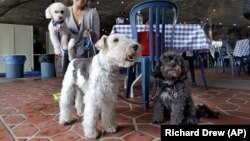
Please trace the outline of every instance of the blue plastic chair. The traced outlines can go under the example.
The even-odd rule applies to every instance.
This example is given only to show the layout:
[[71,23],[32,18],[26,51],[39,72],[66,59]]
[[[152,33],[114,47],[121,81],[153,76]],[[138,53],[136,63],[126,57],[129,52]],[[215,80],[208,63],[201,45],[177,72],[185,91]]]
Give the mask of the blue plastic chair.
[[[171,48],[173,44],[174,28],[176,24],[179,12],[177,6],[173,3],[169,1],[161,0],[150,0],[152,1],[148,1],[142,2],[136,5],[131,9],[130,14],[130,21],[132,33],[132,38],[136,41],[138,41],[137,35],[136,22],[136,13],[140,10],[142,14],[143,12],[144,19],[148,18],[147,24],[148,22],[149,42],[149,56],[142,56],[139,58],[139,62],[141,66],[142,88],[142,96],[143,100],[142,101],[144,109],[147,109],[149,106],[149,86],[150,74],[154,64],[160,57],[160,55],[164,52],[166,47],[165,44],[165,24],[173,24],[173,28],[171,45],[167,46]],[[130,93],[131,84],[132,84],[135,78],[135,67],[132,67],[128,69],[128,73],[126,97],[129,97]],[[166,20],[170,18],[168,13],[169,11],[174,14],[171,15],[172,21],[172,23]],[[153,39],[153,35],[155,31],[155,40]],[[147,14],[148,16],[145,15]]]
[[222,69],[224,74],[226,67],[226,60],[230,61],[229,62],[230,68],[231,78],[234,78],[234,59],[229,50],[229,45],[227,41],[225,40],[223,40],[222,43],[222,48],[221,46],[218,50],[219,55],[217,59],[217,65],[218,63],[222,64]]

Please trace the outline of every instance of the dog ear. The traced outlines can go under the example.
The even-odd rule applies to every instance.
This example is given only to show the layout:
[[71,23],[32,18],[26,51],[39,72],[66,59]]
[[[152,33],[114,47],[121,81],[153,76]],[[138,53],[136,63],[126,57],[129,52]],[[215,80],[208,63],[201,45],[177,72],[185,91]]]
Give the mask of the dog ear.
[[103,35],[100,40],[97,41],[95,45],[95,46],[98,50],[102,50],[106,48],[107,44],[106,41],[108,36],[104,35]]
[[152,73],[153,77],[158,78],[163,78],[163,73],[162,75],[161,68],[162,64],[161,60],[162,56],[157,62]]
[[47,8],[46,7],[45,13],[45,17],[48,19],[52,19],[52,15],[50,9],[51,9],[50,6]]

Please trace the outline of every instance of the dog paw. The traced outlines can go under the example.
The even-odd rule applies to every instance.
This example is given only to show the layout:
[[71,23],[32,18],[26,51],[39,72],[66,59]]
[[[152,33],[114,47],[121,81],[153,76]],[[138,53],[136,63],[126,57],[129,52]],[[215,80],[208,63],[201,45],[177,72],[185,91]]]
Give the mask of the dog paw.
[[69,120],[67,120],[59,118],[59,124],[63,125],[67,125],[71,123],[71,121]]
[[85,137],[90,139],[94,139],[98,137],[98,133],[99,132],[95,131],[90,133],[85,133]]
[[175,120],[170,120],[170,123],[168,124],[173,125],[184,125],[184,122],[179,120],[173,121]]
[[163,118],[159,117],[153,117],[153,123],[158,124],[158,123],[162,123],[163,122]]
[[105,127],[105,131],[109,133],[115,133],[117,131],[117,127],[115,125],[112,125]]
[[77,116],[80,118],[84,117],[83,116],[83,112],[77,112]]
[[59,121],[59,124],[62,125],[69,125],[70,123],[71,122]]
[[189,125],[197,125],[198,123],[197,119],[187,119],[184,123],[184,124]]
[[81,118],[83,117],[84,113],[84,112],[83,108],[79,109],[80,108],[76,108],[77,110],[77,116]]

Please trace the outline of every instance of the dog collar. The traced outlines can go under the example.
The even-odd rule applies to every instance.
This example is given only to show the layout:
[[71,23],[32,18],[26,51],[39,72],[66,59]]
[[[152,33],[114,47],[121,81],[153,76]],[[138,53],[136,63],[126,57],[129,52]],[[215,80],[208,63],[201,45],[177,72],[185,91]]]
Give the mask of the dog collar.
[[162,81],[159,81],[159,88],[163,90],[168,87],[170,87],[172,86],[167,83]]
[[52,20],[52,25],[55,26],[62,24],[64,21],[65,20],[59,20],[55,21],[57,20]]
[[173,96],[175,98],[179,97],[178,96],[178,94],[175,88],[176,83],[175,83],[172,85],[171,85],[168,83],[160,80],[158,84],[158,86],[160,93],[164,92],[165,91],[169,91],[170,88],[171,90],[171,92],[169,94]]
[[178,80],[173,82],[168,82],[161,80],[159,80],[159,84],[158,82],[160,88],[164,88],[162,89],[169,87],[167,88],[171,87],[174,87],[177,83]]
[[103,64],[102,66],[100,59],[98,55],[98,62],[100,66],[101,70],[103,70],[105,72],[109,73],[109,74],[111,78],[111,80],[115,81],[116,79],[116,73],[111,71],[108,71],[104,66]]

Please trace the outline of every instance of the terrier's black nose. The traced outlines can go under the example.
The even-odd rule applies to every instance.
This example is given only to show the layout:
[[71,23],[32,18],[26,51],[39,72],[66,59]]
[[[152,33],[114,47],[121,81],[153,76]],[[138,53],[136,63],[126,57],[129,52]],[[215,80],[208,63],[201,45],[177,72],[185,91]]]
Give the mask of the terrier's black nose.
[[134,45],[132,48],[136,51],[138,50],[138,45]]

